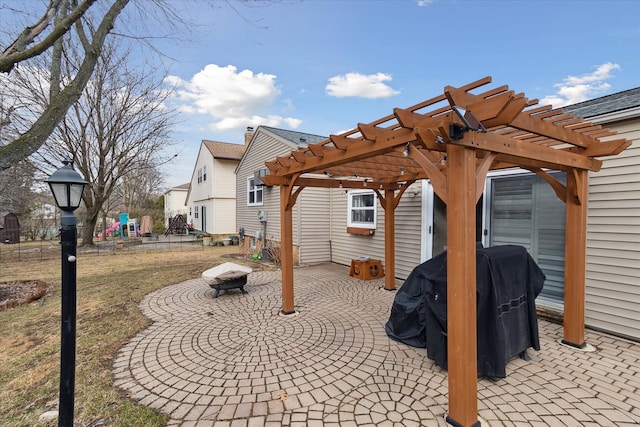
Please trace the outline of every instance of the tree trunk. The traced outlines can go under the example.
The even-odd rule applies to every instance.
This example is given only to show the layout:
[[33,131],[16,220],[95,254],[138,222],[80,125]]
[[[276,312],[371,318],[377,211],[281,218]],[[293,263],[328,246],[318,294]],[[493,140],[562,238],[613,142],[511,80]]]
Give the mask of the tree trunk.
[[107,240],[106,232],[107,226],[106,222],[107,218],[106,213],[104,209],[101,210],[102,214],[102,240],[105,241]]
[[82,241],[81,246],[94,246],[95,244],[93,239],[94,237],[94,232],[97,221],[99,214],[99,208],[97,204],[92,207],[87,209],[86,217],[84,219],[84,227],[82,233]]

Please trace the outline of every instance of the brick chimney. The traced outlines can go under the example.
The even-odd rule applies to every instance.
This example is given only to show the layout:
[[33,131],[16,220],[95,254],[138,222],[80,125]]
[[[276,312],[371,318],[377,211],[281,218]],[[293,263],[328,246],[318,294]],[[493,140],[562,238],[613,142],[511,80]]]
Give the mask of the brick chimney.
[[247,146],[252,138],[254,133],[254,128],[252,127],[247,127],[244,136],[245,146]]

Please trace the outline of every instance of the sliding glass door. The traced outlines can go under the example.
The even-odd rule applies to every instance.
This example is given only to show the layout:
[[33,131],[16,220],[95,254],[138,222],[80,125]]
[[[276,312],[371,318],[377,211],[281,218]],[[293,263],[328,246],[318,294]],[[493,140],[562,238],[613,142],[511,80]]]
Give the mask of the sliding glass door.
[[[549,185],[537,175],[525,173],[489,177],[487,181],[488,239],[488,246],[511,244],[524,246],[546,275],[545,285],[538,299],[556,305],[563,304],[564,288],[564,251],[565,229],[565,204],[559,200]],[[552,175],[561,182],[566,183],[565,173],[553,173]]]

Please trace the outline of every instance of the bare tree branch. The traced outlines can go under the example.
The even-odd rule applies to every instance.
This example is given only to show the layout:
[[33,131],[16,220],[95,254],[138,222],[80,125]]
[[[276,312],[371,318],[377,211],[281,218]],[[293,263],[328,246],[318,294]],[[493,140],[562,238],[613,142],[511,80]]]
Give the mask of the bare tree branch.
[[27,46],[33,43],[36,37],[40,35],[48,26],[59,10],[61,0],[51,0],[42,18],[34,25],[26,28],[17,38],[14,42],[5,49],[0,55],[0,72],[7,73],[13,69],[14,65],[25,60],[41,54],[53,46],[56,40],[64,36],[71,27],[74,22],[78,21],[97,0],[84,0],[79,4],[62,20],[55,25],[51,32],[41,41],[27,50]]
[[49,104],[39,117],[27,131],[8,144],[0,147],[0,170],[7,169],[11,164],[26,158],[39,149],[65,115],[70,106],[79,99],[92,74],[99,57],[101,49],[107,36],[112,29],[117,17],[130,0],[114,0],[113,5],[105,14],[93,37],[90,48],[85,53],[84,59],[72,81],[59,93],[52,98]]

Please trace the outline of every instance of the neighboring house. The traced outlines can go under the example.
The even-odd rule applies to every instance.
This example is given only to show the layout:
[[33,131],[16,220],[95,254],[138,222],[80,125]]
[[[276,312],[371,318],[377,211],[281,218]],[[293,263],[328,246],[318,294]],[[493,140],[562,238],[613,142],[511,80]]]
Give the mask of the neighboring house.
[[188,210],[187,209],[186,199],[190,183],[185,183],[171,188],[164,193],[164,221],[165,227],[169,227],[169,220],[177,215],[183,215],[186,219]]
[[[259,175],[266,172],[264,162],[306,146],[310,143],[318,143],[327,137],[264,126],[260,126],[254,131],[250,128],[245,136],[248,143],[246,151],[236,170],[236,214],[238,228],[244,232],[244,247],[249,251],[261,252],[265,239],[271,242],[280,240],[280,192],[279,187],[262,186]],[[326,189],[308,188],[301,192],[293,213],[293,239],[295,258],[299,263],[308,264],[331,261],[329,227],[330,207],[328,198],[329,194]]]
[[[625,138],[633,141],[632,145],[620,154],[605,161],[601,171],[590,173],[587,234],[586,326],[640,340],[640,87],[566,107],[565,111],[619,132],[612,139]],[[516,244],[525,246],[547,276],[543,291],[536,301],[540,309],[556,314],[563,313],[565,204],[558,199],[548,184],[536,175],[519,169],[488,173],[484,194],[477,206],[476,238],[485,246]],[[364,187],[356,190],[304,188],[294,206],[293,219],[293,244],[301,265],[328,261],[345,265],[362,256],[384,260],[384,212],[372,189]],[[278,241],[280,233],[279,188],[255,185],[265,163],[311,143],[324,141],[322,137],[260,126],[251,141],[237,171],[238,226],[244,228],[248,239],[260,248],[261,224],[257,217],[259,211],[267,212],[266,239]],[[434,193],[428,180],[414,183],[403,195],[395,213],[396,278],[405,279],[417,265],[446,249],[446,206]],[[558,180],[566,182],[565,173],[554,173]]]
[[203,140],[201,144],[187,193],[187,221],[196,230],[210,234],[222,236],[236,234],[236,180],[234,172],[245,150],[245,145]]

